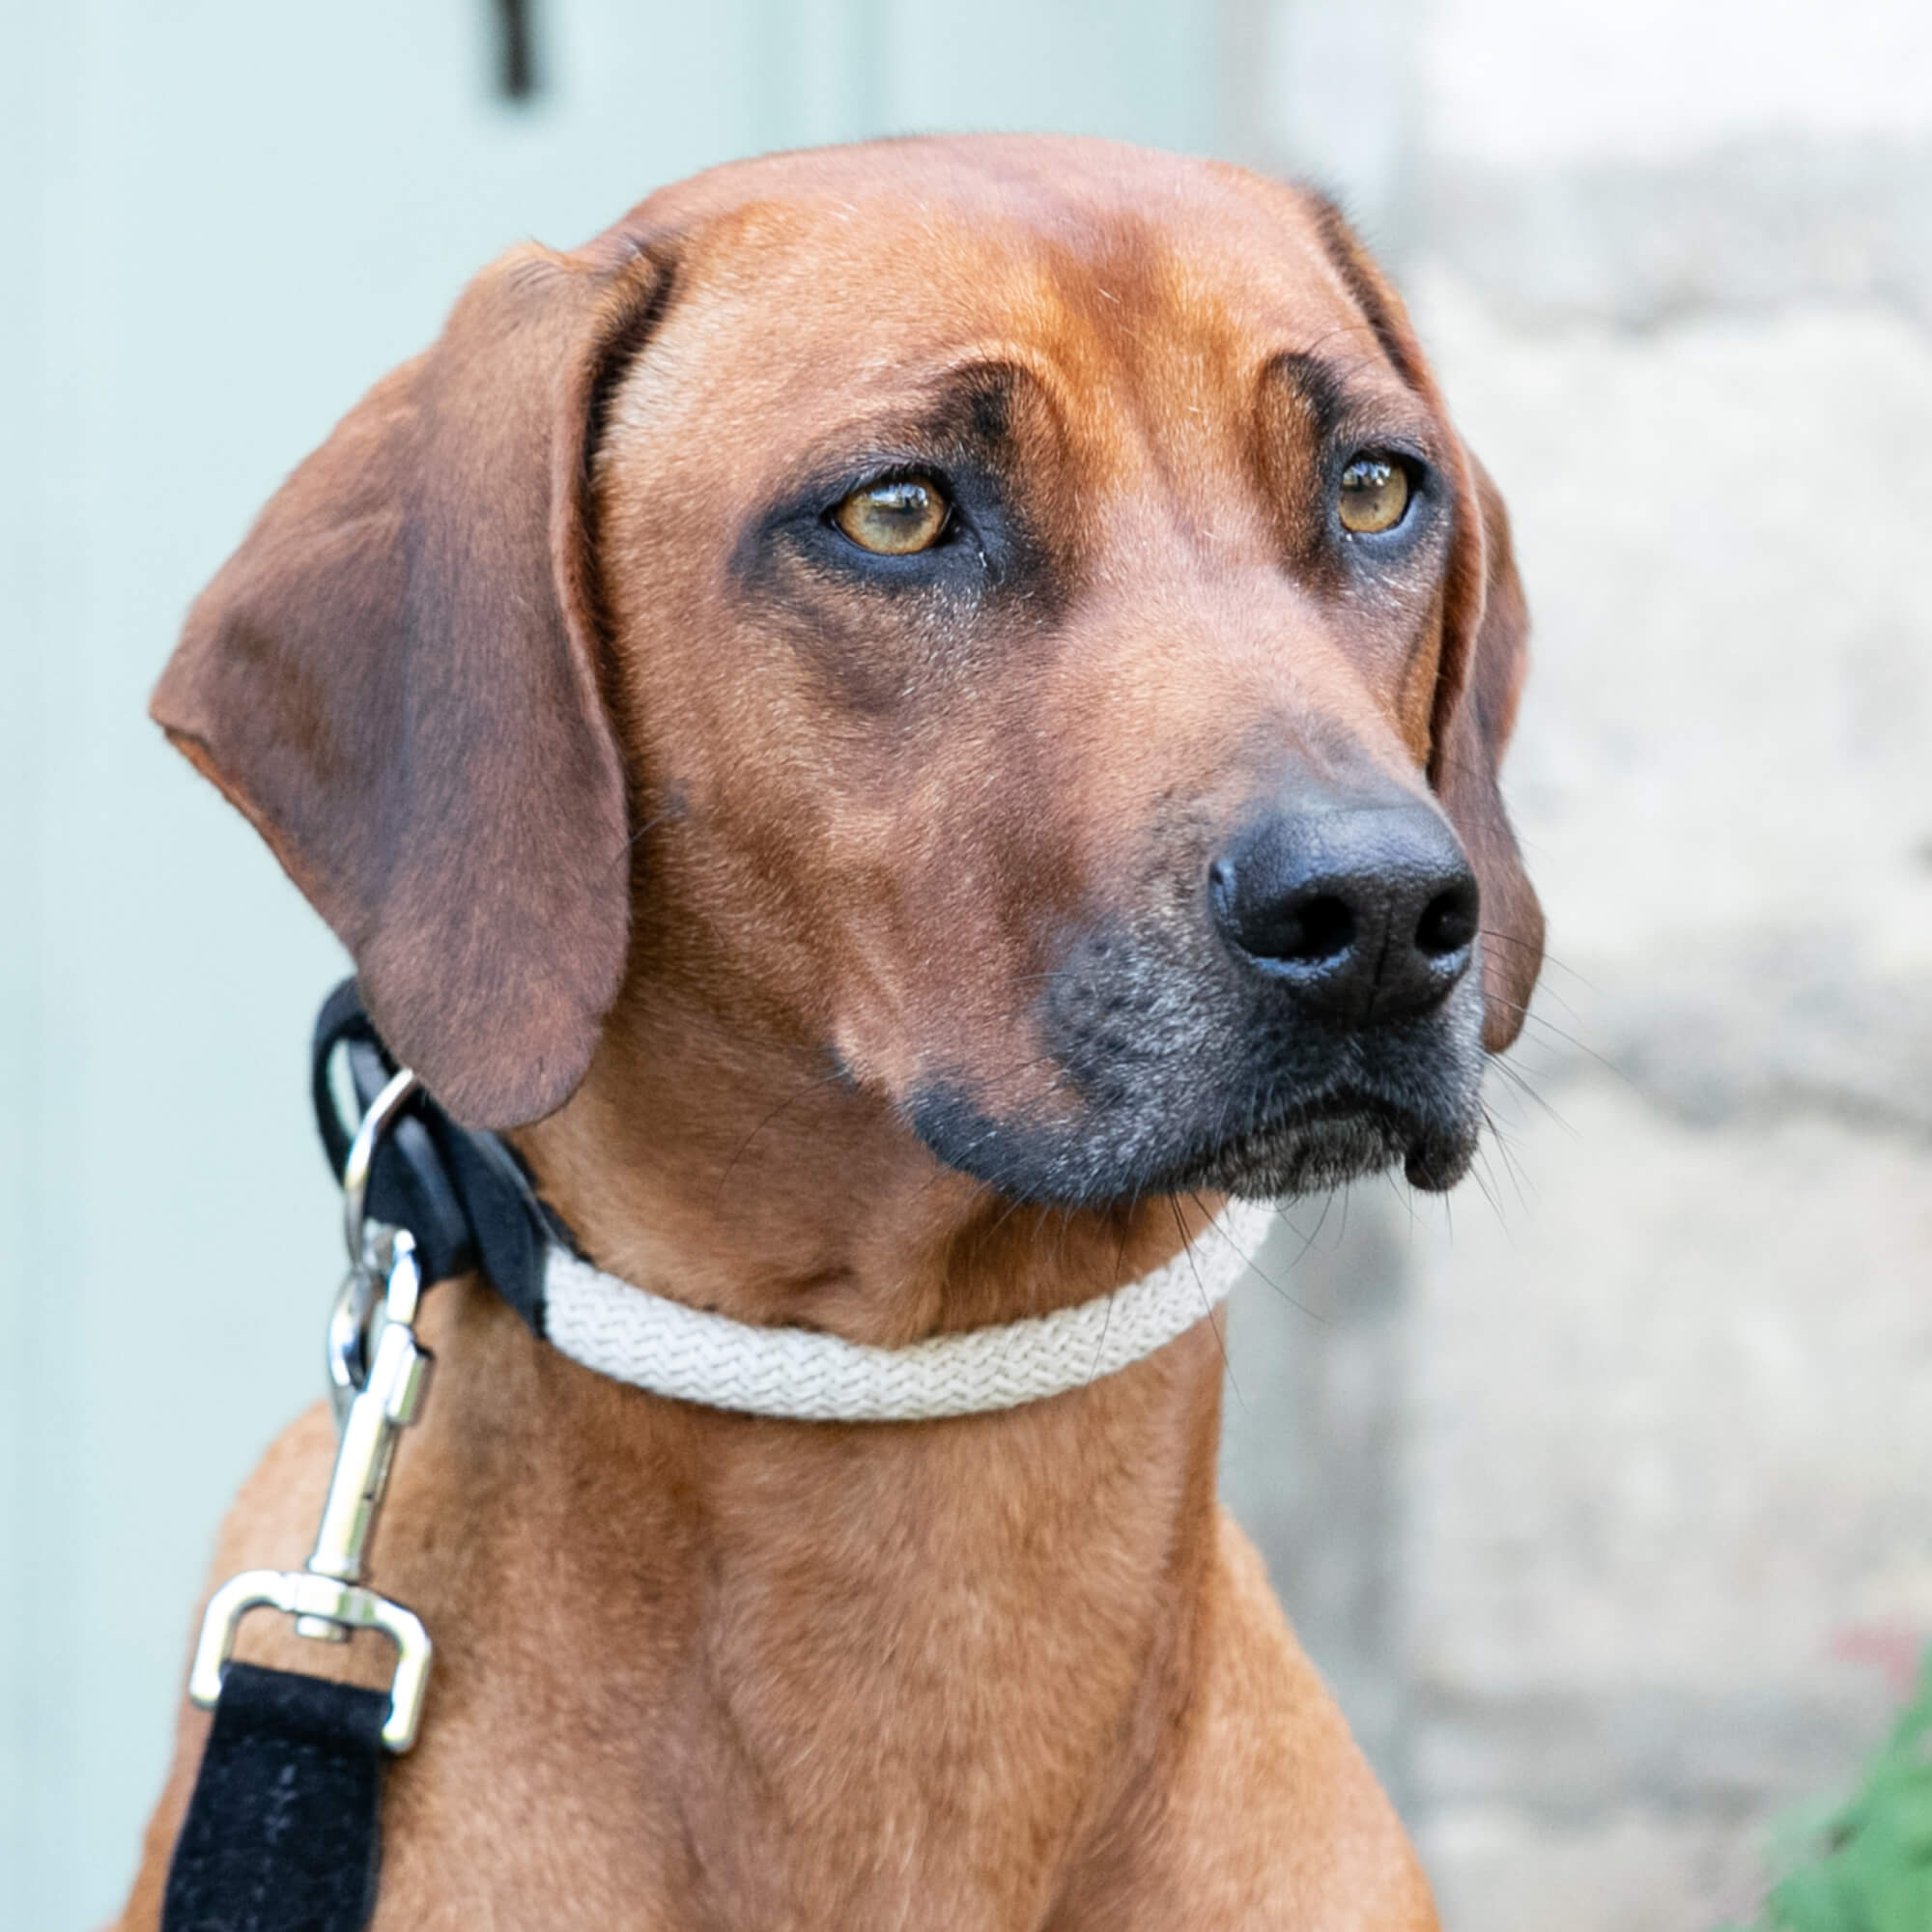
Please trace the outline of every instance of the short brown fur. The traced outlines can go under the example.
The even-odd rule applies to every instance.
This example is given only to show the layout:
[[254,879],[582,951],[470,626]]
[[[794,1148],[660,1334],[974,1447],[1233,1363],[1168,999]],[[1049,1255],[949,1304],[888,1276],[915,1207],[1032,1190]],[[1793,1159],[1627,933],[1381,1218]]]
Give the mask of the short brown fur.
[[[1063,1126],[1073,1102],[1043,1071],[1032,996],[1062,925],[1128,895],[1298,749],[1339,744],[1454,820],[1484,891],[1486,1044],[1514,1037],[1542,937],[1494,783],[1521,673],[1524,624],[1500,503],[1453,435],[1399,304],[1320,204],[1236,171],[1084,142],[898,143],[740,164],[660,193],[576,255],[520,252],[471,285],[436,348],[381,384],[290,482],[195,609],[155,715],[253,821],[354,952],[378,1024],[461,1119],[506,1128],[600,1265],[702,1306],[892,1344],[1077,1301],[1158,1264],[1203,1228],[1211,1196],[1029,1205],[938,1162],[907,1124],[908,1098],[939,1074]],[[1211,1322],[1104,1383],[1008,1414],[930,1425],[844,1428],[760,1422],[641,1397],[548,1351],[480,1285],[434,1293],[425,1326],[440,1365],[425,1421],[404,1439],[375,1557],[377,1582],[425,1617],[440,1650],[422,1743],[390,1775],[379,1925],[1426,1929],[1436,1922],[1413,1853],[1214,1492],[1223,1349]],[[770,507],[867,421],[886,446],[917,415],[926,438],[988,439],[1027,486],[1002,568],[951,602],[849,590]],[[1266,446],[1293,402],[1249,404],[1274,356],[1339,349],[1379,418],[1413,426],[1455,494],[1422,560],[1365,615],[1284,570],[1282,517],[1316,475]],[[300,1564],[327,1479],[333,1436],[319,1407],[273,1446],[228,1519],[213,1572]],[[123,1927],[153,1926],[207,1720],[188,1710]],[[324,1653],[257,1618],[242,1655],[381,1681],[381,1655]]]

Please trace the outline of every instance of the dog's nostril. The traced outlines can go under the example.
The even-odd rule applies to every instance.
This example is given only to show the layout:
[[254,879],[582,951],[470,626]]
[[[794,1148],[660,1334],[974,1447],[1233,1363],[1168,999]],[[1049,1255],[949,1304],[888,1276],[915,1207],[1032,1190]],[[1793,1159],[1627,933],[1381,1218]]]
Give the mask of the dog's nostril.
[[1322,968],[1347,954],[1358,937],[1358,913],[1345,895],[1313,882],[1282,894],[1264,867],[1257,868],[1258,877],[1219,858],[1208,868],[1209,896],[1217,923],[1235,943],[1257,959]]
[[1435,895],[1422,910],[1415,931],[1416,950],[1431,957],[1440,958],[1462,951],[1471,943],[1478,929],[1475,895],[1465,884],[1460,883]]
[[1284,916],[1267,952],[1277,959],[1318,963],[1338,957],[1351,946],[1355,937],[1356,918],[1349,903],[1334,895],[1320,895],[1301,903]]

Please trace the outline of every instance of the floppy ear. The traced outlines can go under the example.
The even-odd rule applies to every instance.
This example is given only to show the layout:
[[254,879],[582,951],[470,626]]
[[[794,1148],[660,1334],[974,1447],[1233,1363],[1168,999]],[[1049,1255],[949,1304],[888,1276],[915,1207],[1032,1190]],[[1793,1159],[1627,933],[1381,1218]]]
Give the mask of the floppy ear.
[[624,968],[629,933],[626,775],[601,690],[589,469],[597,418],[611,373],[648,327],[665,277],[649,258],[626,247],[604,261],[528,247],[502,258],[466,289],[436,346],[379,384],[284,485],[195,606],[150,707],[171,739],[245,813],[355,957],[366,1005],[387,1043],[460,1122],[492,1128],[521,1123],[554,1110],[582,1079]]
[[1490,1052],[1502,1052],[1520,1034],[1543,957],[1544,917],[1528,878],[1498,788],[1498,768],[1515,722],[1527,658],[1528,612],[1512,554],[1508,518],[1499,494],[1482,466],[1464,451],[1466,475],[1445,601],[1444,629],[1434,713],[1430,780],[1461,838],[1479,884],[1485,1016],[1482,1042]]

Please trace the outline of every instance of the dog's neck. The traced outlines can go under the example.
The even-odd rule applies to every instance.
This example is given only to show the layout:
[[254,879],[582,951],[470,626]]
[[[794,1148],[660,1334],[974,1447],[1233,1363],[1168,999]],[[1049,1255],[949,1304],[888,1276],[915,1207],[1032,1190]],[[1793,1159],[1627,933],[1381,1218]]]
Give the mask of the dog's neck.
[[1160,1265],[1202,1232],[1221,1204],[1219,1197],[1157,1198],[1094,1208],[1019,1206],[936,1162],[886,1100],[828,1071],[822,1056],[749,1035],[732,1035],[662,1000],[620,1007],[586,1080],[565,1110],[517,1136],[547,1195],[598,1267],[662,1294],[753,1323],[803,1325],[883,1347],[1035,1315],[1099,1295]]
[[[968,1932],[1043,1923],[1065,1888],[1124,1878],[1141,1851],[1137,1805],[1156,1803],[1187,1730],[1188,1689],[1215,1537],[1214,1486],[1222,1352],[1207,1323],[1107,1381],[1014,1411],[944,1423],[847,1427],[765,1421],[642,1397],[545,1350],[496,1297],[464,1289],[430,1304],[440,1370],[427,1428],[398,1468],[430,1492],[411,1514],[463,1551],[438,1560],[446,1605],[433,1605],[450,1697],[515,1698],[501,1728],[543,1713],[536,1758],[495,1774],[516,1805],[540,1810],[559,1865],[583,1831],[582,1885],[604,1885],[612,1844],[632,1848],[592,1906],[614,1924],[643,1896],[664,1901],[667,1923],[945,1925]],[[556,1793],[544,1779],[551,1759],[571,1766]]]
[[[843,1427],[764,1422],[638,1397],[530,1344],[514,1323],[472,1297],[456,1327],[477,1337],[492,1396],[467,1421],[480,1457],[502,1425],[498,1392],[511,1388],[544,1457],[515,1473],[500,1561],[550,1602],[556,1698],[612,1752],[611,1787],[655,1812],[631,1824],[666,1851],[662,1882],[717,1923],[789,1923],[798,1900],[839,1901],[843,1921],[1000,1926],[1039,1921],[1075,1870],[1122,1856],[1115,1828],[1179,1736],[1196,1612],[1212,1546],[1222,1352],[1208,1322],[1128,1371],[1051,1402],[956,1423]],[[753,1095],[674,1064],[676,1043],[655,1041],[648,1056],[610,1055],[577,1103],[526,1141],[542,1180],[599,1264],[663,1292],[752,1321],[810,1321],[860,1341],[894,1343],[1069,1303],[1159,1264],[1202,1217],[1156,1202],[1128,1216],[1018,1213],[933,1165],[838,1082]],[[713,1095],[703,1119],[670,1111],[668,1092]],[[757,1133],[776,1105],[790,1108],[784,1135]]]

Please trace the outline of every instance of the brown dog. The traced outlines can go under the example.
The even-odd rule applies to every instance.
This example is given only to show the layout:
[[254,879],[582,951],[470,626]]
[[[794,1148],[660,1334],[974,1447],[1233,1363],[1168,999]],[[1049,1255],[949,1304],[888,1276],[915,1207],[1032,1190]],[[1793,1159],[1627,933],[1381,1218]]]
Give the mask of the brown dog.
[[[1150,1269],[1198,1231],[1219,1192],[1276,1196],[1402,1162],[1416,1185],[1450,1185],[1474,1149],[1482,1055],[1515,1036],[1542,936],[1494,782],[1523,668],[1524,617],[1500,502],[1453,432],[1400,304],[1325,203],[1231,168],[1080,141],[987,139],[898,143],[746,162],[661,192],[576,254],[516,250],[470,285],[437,346],[380,384],[286,485],[196,608],[154,704],[173,739],[248,816],[350,949],[384,1037],[459,1119],[506,1129],[600,1266],[701,1306],[890,1345],[1072,1303]],[[998,1416],[885,1427],[766,1422],[641,1396],[547,1350],[473,1281],[429,1297],[436,1394],[400,1452],[374,1576],[435,1632],[440,1655],[422,1742],[389,1776],[379,1927],[1426,1927],[1435,1920],[1411,1851],[1214,1493],[1223,1351],[1209,1321],[1109,1380]],[[319,1406],[273,1447],[229,1519],[214,1572],[301,1562],[328,1475],[333,1431]],[[190,1710],[124,1925],[150,1928],[206,1727]],[[257,1616],[242,1655],[386,1682],[382,1647],[324,1650]]]

